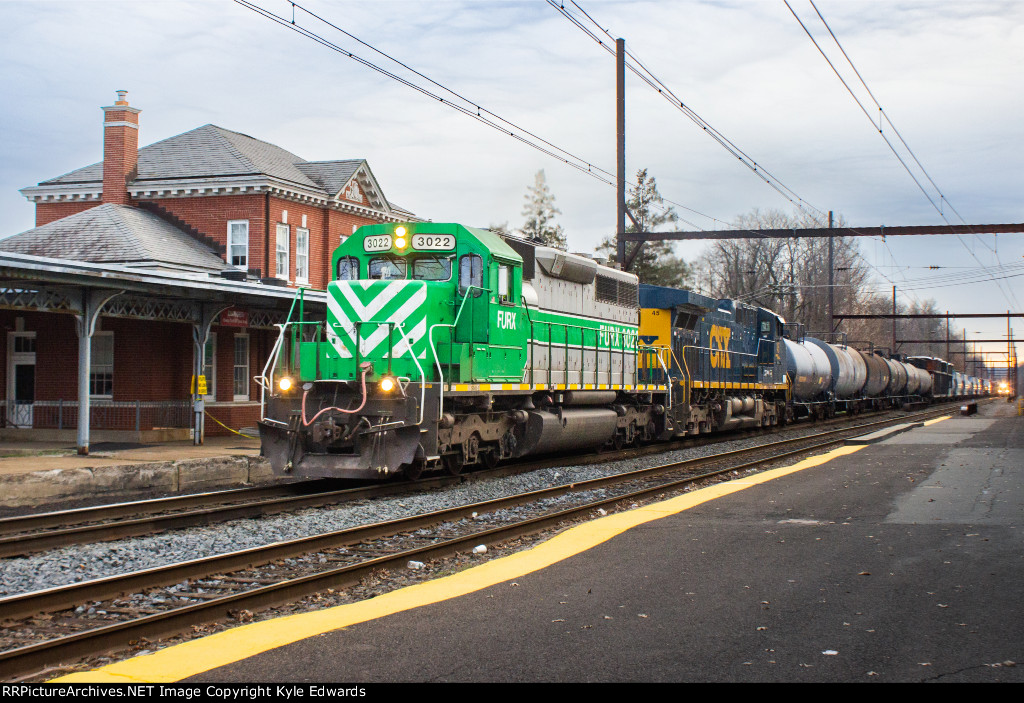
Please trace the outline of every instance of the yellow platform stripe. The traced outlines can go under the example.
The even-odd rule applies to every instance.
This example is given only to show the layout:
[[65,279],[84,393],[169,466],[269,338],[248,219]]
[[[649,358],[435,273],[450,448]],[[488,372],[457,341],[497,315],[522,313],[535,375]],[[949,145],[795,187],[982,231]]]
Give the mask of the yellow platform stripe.
[[125,683],[159,683],[174,682],[310,637],[477,591],[532,573],[594,547],[629,529],[787,475],[823,464],[835,458],[851,454],[862,449],[863,445],[844,447],[799,462],[793,465],[733,480],[629,511],[613,514],[573,527],[528,550],[490,561],[453,575],[404,588],[360,602],[248,624],[90,671],[71,674],[52,680],[58,682]]

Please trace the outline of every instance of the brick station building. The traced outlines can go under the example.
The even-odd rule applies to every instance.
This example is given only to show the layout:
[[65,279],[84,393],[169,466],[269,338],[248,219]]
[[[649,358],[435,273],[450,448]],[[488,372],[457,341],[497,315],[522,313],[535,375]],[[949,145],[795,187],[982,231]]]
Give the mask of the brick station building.
[[114,105],[103,107],[103,160],[19,191],[36,204],[36,228],[0,241],[0,315],[5,401],[0,417],[5,428],[78,432],[80,452],[84,450],[78,414],[88,414],[91,431],[119,431],[118,437],[158,438],[157,428],[177,428],[179,436],[195,423],[192,380],[200,366],[207,380],[205,433],[218,434],[255,425],[259,412],[259,376],[298,288],[309,288],[307,308],[323,307],[332,250],[360,225],[417,219],[387,200],[365,160],[307,161],[275,145],[213,125],[206,125],[139,149],[139,109],[129,105],[123,90]]

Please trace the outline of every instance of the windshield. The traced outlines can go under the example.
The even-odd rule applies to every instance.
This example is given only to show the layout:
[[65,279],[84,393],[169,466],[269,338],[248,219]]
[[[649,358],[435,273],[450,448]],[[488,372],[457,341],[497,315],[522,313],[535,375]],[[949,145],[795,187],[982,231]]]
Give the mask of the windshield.
[[406,262],[404,258],[386,256],[388,257],[377,257],[370,260],[369,265],[369,279],[383,280],[404,279],[406,276]]
[[452,260],[448,257],[437,255],[416,257],[413,261],[412,279],[416,280],[437,281],[446,281],[451,279],[452,265]]

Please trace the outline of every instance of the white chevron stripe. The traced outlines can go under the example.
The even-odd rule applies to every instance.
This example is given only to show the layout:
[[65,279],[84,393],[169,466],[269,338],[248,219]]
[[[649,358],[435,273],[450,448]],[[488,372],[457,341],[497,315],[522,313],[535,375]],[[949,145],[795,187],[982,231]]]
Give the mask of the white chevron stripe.
[[390,302],[409,285],[417,285],[425,292],[425,284],[420,281],[409,281],[401,280],[390,282],[369,304],[364,305],[350,285],[338,284],[337,287],[341,292],[348,304],[352,307],[355,317],[362,321],[370,321]]
[[[426,300],[426,289],[424,285],[393,314],[385,321],[390,322],[405,322],[408,317],[419,309]],[[389,327],[385,324],[379,324],[371,334],[360,340],[360,352],[364,357],[368,355],[387,339],[389,332]],[[393,335],[400,340],[400,335],[396,330]]]
[[[404,322],[426,302],[427,294],[425,283],[417,281],[398,281],[388,285],[369,305],[364,305],[354,296],[354,292],[342,286],[338,286],[347,301],[355,308],[360,321],[371,322]],[[328,296],[328,309],[337,322],[336,326],[329,326],[327,336],[328,340],[342,358],[352,358],[350,347],[354,345],[356,327],[334,296]],[[417,284],[419,288],[398,310],[385,320],[373,320],[372,315],[377,313],[401,291],[407,283]],[[361,356],[366,357],[388,338],[389,328],[387,324],[378,324],[373,332],[360,340],[359,351]],[[395,331],[399,339],[394,355],[396,358],[410,349]],[[414,329],[420,331],[414,337],[419,340],[425,332],[425,318]],[[347,336],[349,340],[343,340],[338,332]],[[425,351],[418,356],[425,359]]]
[[407,340],[403,339],[394,347],[394,358],[398,358],[407,352],[412,344],[414,346],[417,341],[421,341],[426,331],[426,319],[424,318],[411,330],[406,330]]

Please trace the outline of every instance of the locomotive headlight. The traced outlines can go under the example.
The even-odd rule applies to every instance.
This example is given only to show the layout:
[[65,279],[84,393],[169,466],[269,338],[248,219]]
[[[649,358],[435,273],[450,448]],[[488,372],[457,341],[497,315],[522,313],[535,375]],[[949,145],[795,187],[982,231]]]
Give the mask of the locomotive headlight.
[[400,225],[395,228],[395,236],[402,238],[406,235],[407,231],[406,227]]
[[401,250],[405,248],[407,244],[407,240],[402,236],[398,236],[395,240],[394,247]]
[[293,384],[292,379],[288,377],[282,377],[278,383],[279,389],[283,392],[288,392],[292,388]]
[[389,377],[384,377],[380,382],[380,388],[383,392],[388,393],[394,390],[397,385],[394,378]]

